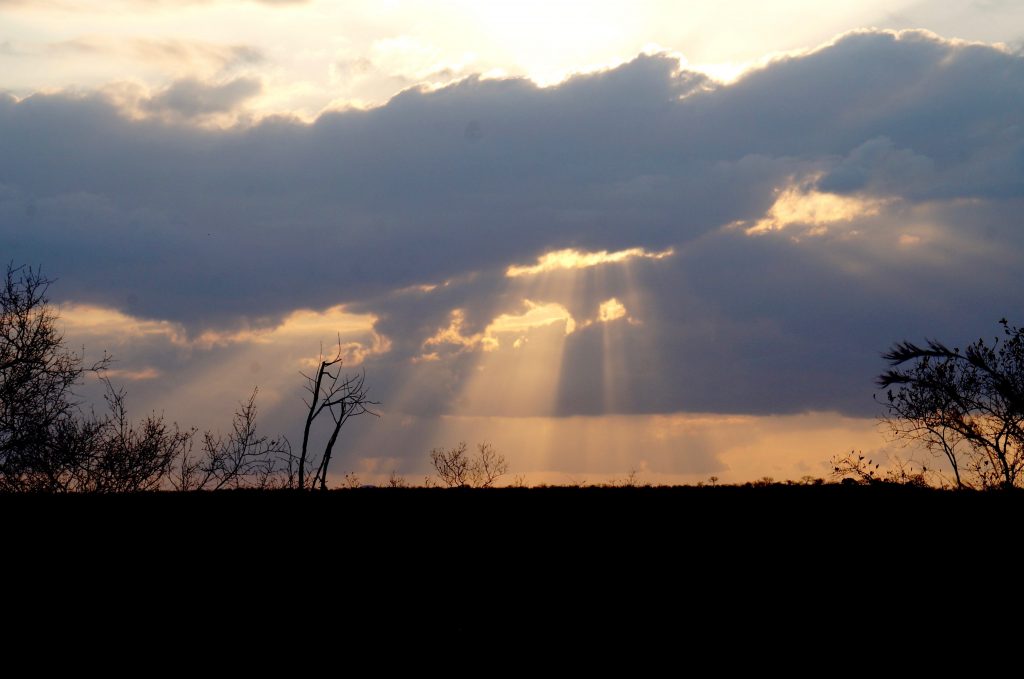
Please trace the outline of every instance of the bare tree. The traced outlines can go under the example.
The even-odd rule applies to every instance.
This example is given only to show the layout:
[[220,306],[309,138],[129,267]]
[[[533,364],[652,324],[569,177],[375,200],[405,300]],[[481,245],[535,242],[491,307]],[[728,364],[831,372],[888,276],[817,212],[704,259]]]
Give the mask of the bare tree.
[[469,474],[471,483],[474,487],[485,488],[492,487],[496,480],[508,472],[508,465],[504,457],[498,454],[489,443],[479,443],[478,448],[478,455],[471,465]]
[[[0,286],[0,490],[59,492],[129,492],[156,489],[164,482],[175,460],[188,453],[195,431],[182,430],[155,413],[134,424],[128,416],[125,390],[115,388],[102,374],[112,359],[107,355],[91,365],[85,363],[84,354],[68,350],[56,324],[58,316],[46,297],[51,281],[38,269],[8,265],[5,279]],[[89,372],[100,376],[105,385],[106,412],[98,416],[94,411],[84,412],[74,390]]]
[[148,491],[161,487],[176,460],[187,453],[191,446],[194,430],[180,430],[176,424],[169,424],[162,415],[152,413],[137,424],[129,419],[126,404],[126,392],[122,389],[116,389],[104,378],[107,391],[104,397],[109,411],[102,415],[77,413],[57,421],[48,433],[46,442],[34,450],[31,461],[22,468],[19,489],[49,492],[77,492],[110,493]]
[[508,472],[508,465],[504,456],[498,454],[489,443],[480,443],[477,448],[477,455],[474,459],[468,453],[468,447],[465,442],[461,442],[451,449],[435,448],[430,453],[431,461],[441,481],[448,487],[472,487],[483,488],[492,487],[497,479]]
[[[91,492],[103,493],[144,491],[170,486],[183,490],[249,486],[262,487],[286,483],[278,462],[287,462],[287,484],[291,485],[295,464],[286,438],[272,439],[256,434],[256,389],[235,414],[232,432],[224,437],[207,432],[203,437],[203,454],[194,458],[192,449],[196,431],[167,422],[163,415],[153,413],[135,423],[129,418],[124,389],[117,389],[102,375],[111,360],[106,354],[100,361],[87,366],[83,354],[66,350],[63,335],[56,329],[57,314],[46,298],[50,282],[38,269],[8,265],[5,279],[0,285],[0,491]],[[95,411],[84,412],[73,390],[89,372],[97,374],[105,384],[106,411],[98,416]],[[337,384],[336,395],[345,391]]]
[[126,404],[126,392],[122,389],[115,390],[108,380],[104,379],[107,387],[105,398],[110,413],[100,419],[86,420],[82,428],[96,432],[86,437],[92,451],[86,457],[79,490],[102,493],[147,491],[160,488],[171,470],[173,463],[189,450],[195,430],[180,430],[177,424],[168,424],[163,416],[152,413],[136,425],[129,419]]
[[194,459],[188,451],[180,456],[177,472],[171,479],[172,485],[179,490],[214,490],[245,487],[266,488],[275,484],[275,476],[280,479],[278,463],[290,455],[290,447],[286,438],[272,439],[265,435],[258,435],[256,427],[256,397],[259,389],[255,387],[248,400],[239,404],[232,423],[232,430],[226,437],[207,431],[203,437],[203,456]]
[[[326,475],[334,447],[342,427],[351,417],[366,414],[377,415],[370,407],[380,403],[369,399],[368,388],[365,383],[365,371],[354,375],[342,374],[343,348],[339,337],[337,350],[333,358],[326,358],[321,347],[317,373],[313,376],[302,373],[307,382],[305,387],[310,396],[304,401],[307,408],[301,451],[297,465],[297,487],[305,490],[307,471],[317,466],[310,488],[326,489]],[[331,433],[318,462],[314,462],[309,452],[309,444],[311,429],[314,422],[324,412],[328,412],[333,422]]]
[[456,446],[450,449],[436,448],[431,450],[430,455],[433,465],[442,482],[449,488],[468,486],[470,462],[467,452],[467,446],[466,442],[461,442]]
[[[65,349],[63,336],[56,328],[57,315],[45,296],[51,282],[37,269],[8,265],[5,279],[0,286],[0,491],[16,490],[114,492],[144,491],[169,485],[180,490],[259,487],[279,485],[326,488],[326,474],[341,428],[351,417],[372,412],[364,374],[342,375],[342,346],[339,338],[337,354],[328,360],[322,353],[316,375],[307,379],[310,396],[301,452],[295,457],[286,438],[274,439],[256,434],[256,390],[236,411],[232,431],[226,436],[204,433],[201,454],[192,456],[195,430],[183,430],[155,412],[134,424],[128,417],[125,393],[105,379],[107,414],[84,413],[73,391],[89,370],[101,376],[111,359],[107,356],[93,365],[85,365],[84,355]],[[326,411],[333,422],[322,455],[313,457],[309,449],[312,424]],[[311,484],[306,477],[315,469]]]
[[73,440],[79,427],[74,421],[79,411],[74,389],[88,371],[99,372],[110,362],[107,356],[92,365],[85,364],[84,355],[66,349],[63,336],[56,328],[57,314],[48,301],[47,292],[51,281],[37,269],[8,264],[5,280],[0,285],[0,490],[60,490],[74,484],[70,472],[83,452],[82,442]]

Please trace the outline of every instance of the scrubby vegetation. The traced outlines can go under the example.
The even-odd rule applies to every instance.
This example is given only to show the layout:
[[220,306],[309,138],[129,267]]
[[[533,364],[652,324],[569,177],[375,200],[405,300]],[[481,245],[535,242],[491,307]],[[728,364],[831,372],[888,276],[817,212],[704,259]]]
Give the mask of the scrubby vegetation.
[[[57,316],[46,295],[51,281],[37,269],[9,265],[0,292],[0,492],[90,493],[99,494],[165,490],[189,491],[298,489],[327,489],[328,466],[343,426],[351,417],[374,413],[365,374],[343,374],[341,343],[335,355],[321,355],[316,372],[305,377],[308,396],[302,442],[296,453],[286,437],[271,437],[257,430],[257,390],[239,404],[228,434],[180,427],[154,412],[135,422],[129,417],[126,392],[106,378],[111,356],[87,364],[84,354],[68,350],[56,324]],[[885,419],[896,438],[914,442],[946,462],[950,471],[896,457],[883,464],[855,451],[831,458],[831,480],[811,476],[780,482],[768,477],[735,486],[722,485],[716,475],[696,484],[695,490],[768,489],[851,485],[969,490],[1016,488],[1024,478],[1024,331],[1002,320],[1004,337],[990,344],[980,339],[962,352],[933,340],[924,348],[902,341],[884,356],[894,367],[878,379],[885,389]],[[434,448],[428,455],[436,477],[426,476],[421,487],[496,489],[509,474],[510,462],[488,442],[479,443],[472,454],[464,441],[450,448]],[[105,384],[105,413],[85,409],[75,391],[90,374]],[[569,480],[563,489],[652,489],[634,469],[618,480],[590,486],[583,480]],[[322,416],[329,419],[329,437],[320,449],[314,444],[313,424]],[[382,486],[390,490],[415,489],[395,470]],[[345,473],[341,489],[354,490],[366,487],[356,472]],[[503,485],[513,490],[529,487],[521,474]]]

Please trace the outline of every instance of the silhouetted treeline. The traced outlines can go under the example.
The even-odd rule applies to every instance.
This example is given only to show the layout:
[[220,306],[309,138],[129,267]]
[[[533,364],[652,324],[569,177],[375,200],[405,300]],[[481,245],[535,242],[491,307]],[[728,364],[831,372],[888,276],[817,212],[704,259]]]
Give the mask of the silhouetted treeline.
[[[93,363],[87,363],[84,354],[69,350],[56,324],[57,314],[46,298],[51,281],[37,269],[9,264],[0,291],[0,492],[121,493],[173,488],[180,491],[249,488],[261,489],[326,487],[327,467],[343,424],[351,417],[372,412],[364,375],[347,376],[341,373],[341,345],[333,358],[322,357],[316,377],[306,377],[308,395],[308,413],[300,452],[293,454],[289,440],[259,434],[256,425],[256,389],[236,410],[230,432],[225,435],[180,427],[155,412],[136,422],[129,417],[125,391],[115,387],[105,375],[112,358],[107,355]],[[89,374],[98,377],[105,385],[105,412],[84,409],[75,391]],[[310,437],[312,423],[322,416],[332,418],[332,432],[321,454],[316,452]]]

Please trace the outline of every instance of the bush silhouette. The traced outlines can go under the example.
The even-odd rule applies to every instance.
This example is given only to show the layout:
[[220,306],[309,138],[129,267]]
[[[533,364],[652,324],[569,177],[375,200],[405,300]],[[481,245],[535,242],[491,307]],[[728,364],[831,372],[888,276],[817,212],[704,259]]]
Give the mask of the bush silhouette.
[[478,443],[476,456],[470,456],[466,442],[461,442],[451,449],[435,448],[430,453],[431,460],[437,474],[446,487],[466,487],[485,488],[492,487],[499,478],[508,472],[508,464],[504,456],[497,453],[489,443]]

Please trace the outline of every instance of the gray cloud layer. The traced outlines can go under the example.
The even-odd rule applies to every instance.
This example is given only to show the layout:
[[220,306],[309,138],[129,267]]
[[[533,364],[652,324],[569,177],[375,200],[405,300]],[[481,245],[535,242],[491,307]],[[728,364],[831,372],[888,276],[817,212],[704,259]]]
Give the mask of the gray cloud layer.
[[258,94],[261,90],[260,81],[249,78],[237,78],[222,84],[214,85],[190,78],[176,81],[163,90],[143,102],[142,109],[150,113],[169,115],[186,119],[195,119],[211,114],[232,112],[239,108],[246,100]]
[[[499,313],[521,311],[523,293],[502,276],[505,267],[556,249],[676,248],[675,257],[623,267],[608,265],[576,279],[576,296],[559,300],[579,319],[594,317],[599,302],[616,295],[643,324],[590,325],[568,336],[555,409],[560,413],[704,411],[776,413],[818,409],[871,413],[871,377],[881,369],[878,353],[897,338],[936,335],[956,342],[993,329],[992,321],[1020,307],[1021,213],[1024,191],[1024,59],[987,46],[952,43],[924,34],[862,32],[811,54],[778,61],[730,86],[717,86],[666,57],[642,56],[618,68],[542,89],[525,80],[469,79],[436,92],[406,91],[379,109],[324,114],[312,125],[277,117],[250,128],[210,131],[167,122],[126,120],[101,96],[42,95],[0,99],[0,251],[15,261],[40,262],[61,278],[60,294],[198,328],[272,322],[296,307],[324,307],[343,302],[379,315],[378,331],[392,339],[393,349],[373,365],[385,393],[407,379],[407,361],[458,307],[466,309],[466,332],[478,332]],[[880,209],[811,236],[799,225],[753,238],[726,224],[761,220],[785,187],[792,183],[841,196],[879,201]],[[233,109],[252,93],[252,81],[238,80],[219,88],[178,82],[151,103],[185,117]],[[622,355],[614,374],[596,369],[611,340]],[[431,293],[393,293],[404,286],[450,279],[452,283]],[[458,390],[454,387],[428,402],[443,413]],[[458,383],[463,355],[442,364]]]

